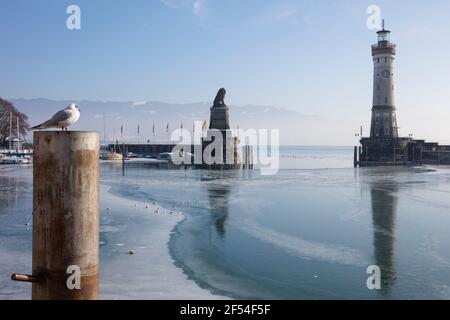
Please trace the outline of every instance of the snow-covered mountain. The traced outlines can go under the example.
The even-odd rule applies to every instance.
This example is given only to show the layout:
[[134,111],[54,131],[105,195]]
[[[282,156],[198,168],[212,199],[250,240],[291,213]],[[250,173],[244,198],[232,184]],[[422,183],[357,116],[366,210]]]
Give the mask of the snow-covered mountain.
[[[120,137],[120,129],[123,124],[125,140],[129,142],[137,142],[138,138],[137,129],[139,124],[140,129],[139,140],[143,142],[153,138],[153,124],[155,128],[155,140],[167,140],[166,128],[168,123],[171,131],[183,125],[184,129],[192,131],[194,121],[209,121],[209,112],[212,102],[205,102],[182,104],[175,104],[160,102],[145,102],[84,101],[59,101],[39,98],[37,99],[9,99],[18,109],[28,115],[31,125],[35,125],[47,119],[55,112],[74,102],[80,106],[82,115],[78,123],[70,129],[75,130],[92,130],[100,132],[103,141],[104,131],[104,117],[106,125],[106,139],[111,142]],[[280,129],[280,143],[286,145],[290,144],[309,145],[346,145],[353,144],[354,133],[357,124],[346,123],[328,120],[318,116],[302,114],[298,112],[270,106],[234,106],[230,105],[230,121],[233,128],[238,126],[242,129]]]

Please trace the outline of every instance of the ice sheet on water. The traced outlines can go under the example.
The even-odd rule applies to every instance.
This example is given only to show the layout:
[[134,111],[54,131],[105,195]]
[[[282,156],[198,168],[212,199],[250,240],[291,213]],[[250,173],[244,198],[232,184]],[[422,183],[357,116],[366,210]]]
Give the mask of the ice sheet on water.
[[[387,245],[396,244],[384,251],[396,250],[395,255],[399,283],[407,289],[395,291],[396,297],[409,297],[408,293],[421,288],[422,297],[430,297],[437,293],[430,288],[435,286],[443,296],[447,291],[441,287],[441,279],[427,272],[433,264],[444,280],[450,259],[442,244],[449,243],[445,228],[449,223],[448,215],[450,184],[450,171],[445,168],[396,168],[374,168],[322,170],[285,170],[274,176],[261,176],[256,172],[222,172],[149,170],[144,167],[127,171],[126,176],[110,173],[102,175],[101,224],[101,298],[212,298],[210,291],[201,289],[197,285],[222,293],[228,292],[247,297],[256,292],[265,297],[288,295],[287,290],[273,291],[264,281],[282,283],[276,274],[266,275],[249,280],[254,270],[250,268],[237,277],[232,271],[244,269],[241,264],[231,265],[235,269],[222,271],[221,267],[231,260],[220,251],[211,253],[209,261],[196,258],[190,253],[194,250],[233,248],[232,240],[238,230],[250,237],[234,239],[238,250],[246,247],[248,238],[266,244],[264,254],[280,256],[279,251],[309,261],[300,265],[308,267],[310,262],[318,267],[333,265],[327,272],[357,267],[365,276],[365,269],[360,265],[372,262],[375,244],[372,239],[380,235]],[[31,257],[30,239],[26,238],[27,227],[21,228],[29,219],[29,208],[0,218],[0,258],[9,262],[0,264],[0,273],[6,276],[0,284],[0,294],[15,298],[26,294],[29,287],[11,282],[8,275],[12,272],[27,272],[31,268],[25,264]],[[192,231],[204,232],[198,243],[188,242],[180,248],[185,251],[182,259],[175,261],[180,268],[175,268],[167,247],[170,234],[174,226],[183,219],[183,215],[172,215],[169,210],[182,211],[193,222]],[[390,226],[379,225],[372,207],[388,202],[399,209],[386,214],[394,217]],[[306,297],[330,297],[330,289],[322,282],[325,294],[308,287],[306,275],[300,273],[302,284],[292,295],[301,294]],[[11,184],[13,195],[20,191],[28,196],[25,201],[8,202],[8,209],[22,203],[31,203],[30,190],[25,186],[18,188]],[[433,241],[417,249],[412,248],[430,232],[434,235]],[[309,209],[287,214],[286,210],[295,205]],[[14,172],[30,181],[31,172]],[[293,234],[283,229],[284,225],[292,225]],[[139,277],[130,277],[128,272],[131,267]],[[25,265],[25,270],[16,270],[16,264]],[[341,288],[343,292],[347,292],[347,287],[343,283]],[[187,241],[176,233],[178,241]],[[313,281],[320,283],[323,275]],[[127,254],[131,249],[135,255]],[[218,234],[225,231],[227,236]]]
[[[174,264],[167,247],[171,231],[176,224],[184,217],[180,214],[173,214],[168,210],[150,203],[139,202],[109,194],[107,185],[102,185],[101,190],[100,263],[100,299],[200,299],[223,298],[214,296],[209,291],[201,289],[184,275]],[[31,230],[27,223],[31,221],[32,188],[31,181],[31,168],[10,168],[2,167],[0,182],[4,197],[0,197],[0,299],[31,299],[31,286],[26,283],[15,282],[9,279],[12,273],[31,273]],[[135,254],[128,254],[131,249]]]
[[343,246],[334,245],[306,240],[299,237],[290,236],[290,235],[272,230],[259,225],[254,222],[247,221],[236,225],[238,227],[248,234],[272,245],[276,246],[290,254],[295,255],[304,259],[313,259],[330,263],[336,263],[345,265],[360,266],[369,266],[369,260],[364,253],[356,249]]
[[[187,279],[180,269],[176,268],[170,255],[167,246],[171,231],[176,224],[184,218],[180,215],[172,215],[169,210],[158,206],[116,196],[108,192],[108,187],[102,186],[101,190],[102,204],[106,205],[111,208],[111,215],[108,226],[103,227],[101,238],[106,243],[102,246],[101,255],[101,284],[100,291],[102,299],[204,299],[221,298],[210,294],[207,290],[200,289],[193,281]],[[159,214],[154,213],[159,207]],[[131,249],[135,254],[129,255]]]

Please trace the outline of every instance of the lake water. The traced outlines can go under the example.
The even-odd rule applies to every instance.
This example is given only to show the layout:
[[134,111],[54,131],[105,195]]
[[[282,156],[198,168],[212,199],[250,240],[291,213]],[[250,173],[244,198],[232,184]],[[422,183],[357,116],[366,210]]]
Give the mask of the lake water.
[[[261,176],[258,170],[241,171],[160,170],[144,163],[128,164],[124,178],[119,164],[102,164],[101,183],[112,195],[125,200],[146,203],[156,202],[163,207],[182,213],[186,218],[176,223],[167,245],[174,264],[199,287],[214,294],[233,298],[254,299],[446,299],[450,298],[450,168],[443,167],[403,168],[352,168],[353,149],[346,147],[283,147],[281,151],[281,170],[274,176]],[[28,270],[29,259],[21,251],[29,252],[31,247],[31,235],[26,224],[31,218],[31,169],[22,169],[0,176],[0,246],[9,249],[8,259],[16,259],[22,271]],[[102,229],[108,231],[119,227],[133,237],[144,237],[152,228],[136,228],[136,222],[123,216],[114,220],[102,218]],[[381,268],[382,290],[369,290],[366,285],[367,267],[375,264]],[[0,298],[25,289],[21,286],[0,283]],[[101,245],[103,264],[108,263],[107,257],[111,255],[110,247]],[[105,243],[111,233],[102,232],[101,240]],[[146,217],[140,217],[139,224],[146,225]]]

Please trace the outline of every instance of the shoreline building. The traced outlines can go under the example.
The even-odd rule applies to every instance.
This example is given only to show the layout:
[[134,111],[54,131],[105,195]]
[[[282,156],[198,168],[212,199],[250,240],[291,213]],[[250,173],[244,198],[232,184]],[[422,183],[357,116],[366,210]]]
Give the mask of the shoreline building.
[[[221,88],[217,94],[213,105],[210,110],[210,121],[209,128],[199,142],[188,145],[177,144],[176,142],[172,142],[157,144],[153,143],[143,144],[110,144],[107,148],[111,150],[119,146],[123,155],[130,153],[143,157],[151,157],[160,159],[162,155],[170,155],[171,159],[168,162],[173,162],[172,155],[182,149],[187,156],[193,155],[190,163],[184,163],[181,165],[170,166],[170,168],[185,168],[189,166],[194,168],[203,169],[219,170],[244,169],[253,169],[253,149],[251,145],[240,146],[238,137],[233,136],[233,131],[230,127],[229,114],[229,109],[224,101],[226,93],[225,89]],[[243,149],[243,154],[241,160],[241,149]],[[196,159],[202,160],[197,164]]]
[[377,32],[378,38],[377,44],[372,45],[372,57],[374,66],[373,77],[373,96],[370,137],[366,138],[362,137],[360,141],[361,147],[355,147],[354,160],[355,167],[360,166],[395,165],[450,164],[450,146],[441,146],[437,143],[428,143],[423,140],[413,140],[412,137],[399,137],[396,111],[395,82],[395,62],[397,50],[397,46],[390,41],[390,31],[385,29],[383,20],[383,29]]

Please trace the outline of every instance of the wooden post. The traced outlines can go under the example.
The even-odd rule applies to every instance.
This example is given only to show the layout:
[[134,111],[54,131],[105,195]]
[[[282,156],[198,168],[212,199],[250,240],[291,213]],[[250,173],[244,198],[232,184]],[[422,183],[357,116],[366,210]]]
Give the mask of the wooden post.
[[246,170],[247,170],[248,159],[247,155],[247,151],[248,147],[245,145],[243,148],[243,169]]
[[358,146],[358,157],[359,161],[362,161],[362,147],[360,146]]
[[247,170],[249,169],[249,156],[248,151],[249,147],[247,146],[248,145],[244,146],[244,169]]
[[[61,300],[90,300],[98,298],[99,275],[99,134],[94,132],[75,132],[44,131],[34,133],[33,203],[33,253],[32,274],[39,279],[32,284],[32,300],[43,300],[54,299]],[[79,274],[80,284],[79,288],[72,288],[76,283],[77,272]]]
[[393,159],[395,165],[396,162],[396,149],[394,145],[393,152]]
[[356,145],[354,148],[354,168],[357,168],[358,164],[358,148]]
[[250,169],[253,170],[254,166],[253,150],[253,146],[251,144],[249,147],[250,163]]
[[247,146],[246,144],[244,147],[243,145],[243,149],[242,158],[243,168],[244,170],[248,170],[249,166],[248,165]]

